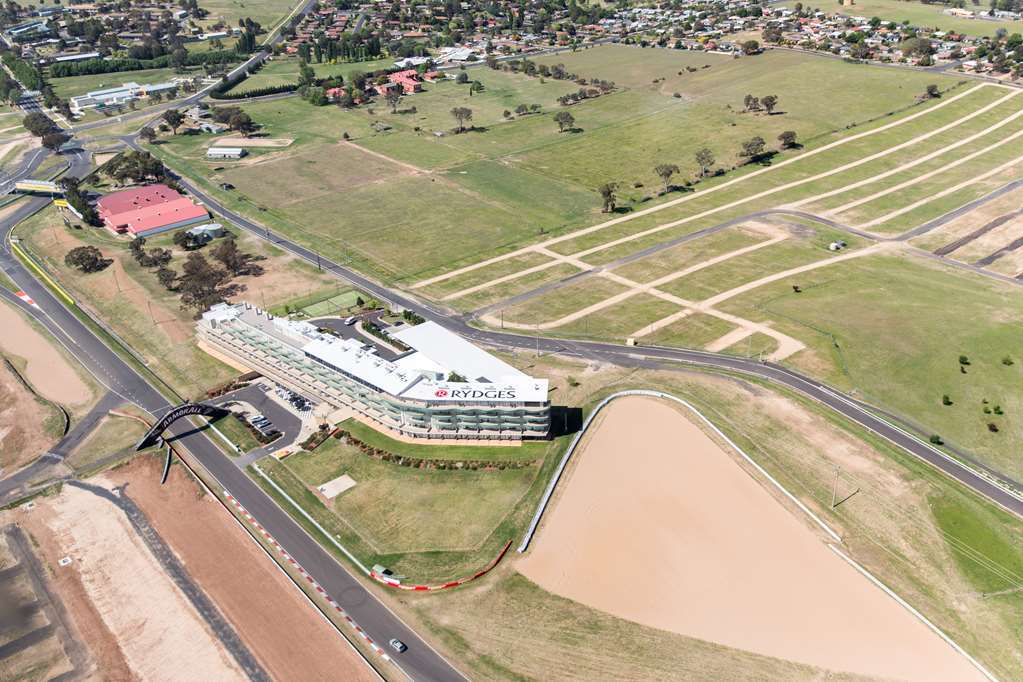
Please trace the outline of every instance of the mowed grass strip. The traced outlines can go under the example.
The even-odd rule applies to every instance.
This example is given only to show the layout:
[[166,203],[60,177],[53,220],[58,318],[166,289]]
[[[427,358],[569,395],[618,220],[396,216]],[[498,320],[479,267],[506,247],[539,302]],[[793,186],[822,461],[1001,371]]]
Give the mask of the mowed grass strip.
[[737,328],[732,323],[709,314],[694,312],[684,318],[662,328],[642,338],[642,345],[666,346],[684,348],[701,348]]
[[747,357],[753,357],[766,356],[778,349],[778,341],[772,337],[760,332],[756,332],[749,336],[724,349],[722,352],[729,354]]
[[[880,404],[969,451],[982,462],[1017,479],[1023,479],[1023,466],[1015,445],[1023,435],[1023,357],[1016,357],[1023,344],[1023,304],[1015,287],[913,255],[870,255],[799,275],[800,293],[794,293],[788,281],[774,282],[720,304],[723,310],[755,320],[770,321],[774,327],[803,341],[811,347],[786,361],[801,370],[826,379],[846,390],[855,390],[863,399]],[[983,413],[997,405],[1001,406],[1005,416]],[[960,370],[959,356],[965,354],[971,364]],[[942,405],[942,395],[948,394],[953,405]],[[996,423],[999,432],[988,431],[987,423]],[[1002,364],[1007,356],[1013,364]]]
[[611,339],[622,343],[637,330],[656,321],[682,310],[679,306],[671,302],[647,293],[640,293],[614,305],[603,309],[552,330],[555,334],[577,338],[600,339]]
[[551,267],[543,269],[485,289],[448,301],[448,304],[460,310],[475,310],[497,303],[547,284],[558,282],[580,273],[578,268],[569,264],[561,263]]
[[912,210],[869,228],[873,232],[885,235],[896,235],[938,219],[942,216],[974,200],[982,197],[1002,186],[1006,183],[1023,175],[1023,168],[1018,166],[1005,173],[993,176],[983,181],[972,183],[963,188],[942,197],[931,200]]
[[540,467],[516,469],[477,471],[436,470],[416,469],[374,459],[334,439],[330,439],[314,451],[298,453],[287,459],[285,465],[307,486],[312,488],[347,473],[357,482],[355,486],[334,499],[322,502],[331,512],[342,518],[365,540],[385,554],[416,552],[462,550],[475,548],[488,537],[529,487]]
[[762,232],[738,226],[712,233],[670,248],[614,269],[615,274],[640,283],[646,283],[667,275],[680,271],[720,255],[764,241],[769,237]]
[[625,286],[599,276],[590,276],[540,295],[514,306],[504,309],[504,319],[518,323],[532,325],[551,322],[628,290]]
[[[829,231],[814,232],[808,229],[804,232],[797,232],[783,241],[713,265],[662,285],[660,289],[690,301],[700,301],[760,278],[779,272],[836,256],[837,254],[828,250],[827,244],[834,239]],[[855,248],[855,244],[851,243],[849,248]]]
[[533,267],[552,262],[551,258],[542,254],[534,252],[526,252],[497,262],[488,266],[469,271],[460,275],[435,283],[419,290],[431,298],[440,298],[482,284],[489,282],[495,279]]
[[[1017,144],[1009,143],[999,148],[993,149],[962,164],[944,169],[940,167],[931,168],[938,173],[895,191],[884,194],[842,213],[840,217],[855,224],[862,224],[882,217],[892,212],[928,199],[948,189],[966,182],[970,182],[987,174],[994,169],[1019,158],[1019,165],[1023,165],[1023,141]],[[1007,182],[1013,175],[1011,169],[1006,169],[1004,176]],[[883,187],[875,187],[875,191],[885,191]]]

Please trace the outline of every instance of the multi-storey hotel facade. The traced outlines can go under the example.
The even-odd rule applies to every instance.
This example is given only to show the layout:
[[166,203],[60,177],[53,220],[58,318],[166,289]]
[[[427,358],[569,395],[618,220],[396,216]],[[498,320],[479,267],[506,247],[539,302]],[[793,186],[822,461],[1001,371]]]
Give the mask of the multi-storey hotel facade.
[[308,322],[280,318],[245,303],[216,305],[203,315],[197,326],[200,345],[214,354],[220,354],[299,393],[337,407],[347,407],[378,424],[408,437],[431,439],[510,440],[546,438],[550,430],[550,409],[547,380],[531,377],[433,322],[410,326],[390,336],[409,350],[387,357],[367,338],[341,338]]

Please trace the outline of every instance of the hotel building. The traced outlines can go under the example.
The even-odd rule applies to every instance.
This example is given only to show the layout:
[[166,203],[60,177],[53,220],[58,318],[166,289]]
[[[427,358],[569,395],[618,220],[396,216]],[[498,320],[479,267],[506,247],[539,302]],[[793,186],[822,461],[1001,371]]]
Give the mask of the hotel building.
[[550,430],[550,407],[547,380],[531,377],[435,323],[427,322],[390,334],[395,346],[407,349],[397,354],[381,347],[349,326],[346,339],[319,329],[315,324],[277,317],[245,303],[231,304],[221,303],[204,313],[197,326],[200,346],[214,354],[220,354],[299,393],[337,407],[349,407],[374,422],[406,436],[429,439],[515,440],[545,438]]

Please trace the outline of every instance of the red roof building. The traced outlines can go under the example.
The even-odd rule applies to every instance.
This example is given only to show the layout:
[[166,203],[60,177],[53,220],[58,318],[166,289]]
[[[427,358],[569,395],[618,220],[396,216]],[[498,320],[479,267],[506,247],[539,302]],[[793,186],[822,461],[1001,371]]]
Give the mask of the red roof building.
[[402,89],[404,94],[409,94],[421,91],[422,85],[417,72],[413,69],[409,69],[389,74],[388,77],[390,83],[399,85]]
[[133,236],[146,236],[208,220],[209,215],[206,209],[164,184],[152,184],[105,195],[97,201],[97,212],[107,228],[116,234],[129,234]]

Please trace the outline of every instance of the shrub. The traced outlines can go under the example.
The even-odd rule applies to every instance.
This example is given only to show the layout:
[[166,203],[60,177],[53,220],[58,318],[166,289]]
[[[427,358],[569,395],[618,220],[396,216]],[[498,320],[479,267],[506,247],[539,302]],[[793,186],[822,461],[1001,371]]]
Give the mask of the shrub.
[[963,366],[967,366],[970,365],[970,362],[967,355],[960,355],[958,359],[959,364]]
[[949,395],[945,394],[942,397],[942,404],[946,406],[949,406],[953,404],[952,400],[950,399]]
[[943,445],[943,439],[937,434],[932,434],[929,439],[930,443],[937,445]]
[[1002,364],[1006,366],[1010,366],[1014,364],[1014,361],[1008,354],[1001,359]]
[[999,430],[998,426],[993,422],[989,422],[987,425],[988,430],[993,433],[997,433]]

